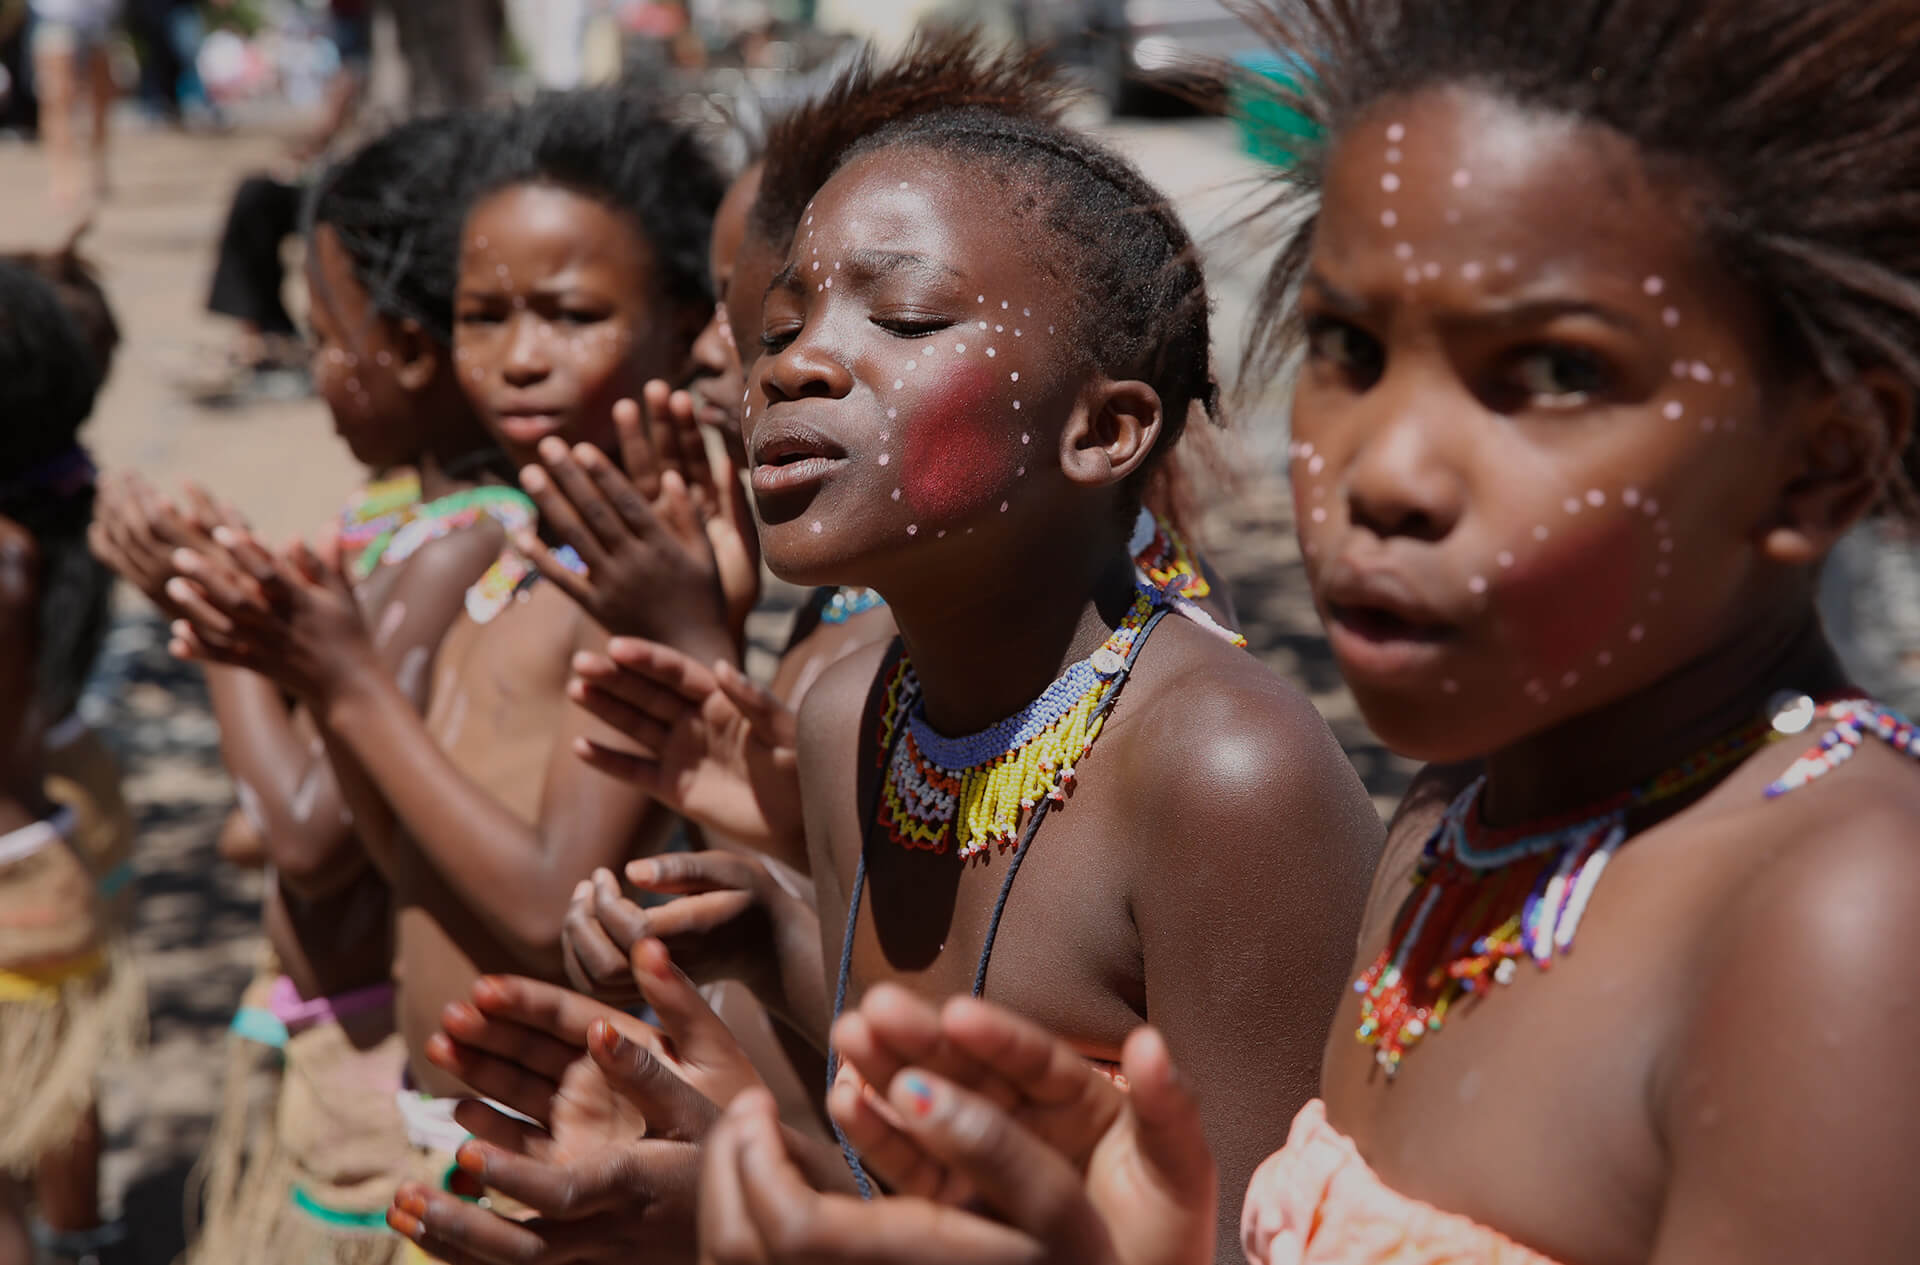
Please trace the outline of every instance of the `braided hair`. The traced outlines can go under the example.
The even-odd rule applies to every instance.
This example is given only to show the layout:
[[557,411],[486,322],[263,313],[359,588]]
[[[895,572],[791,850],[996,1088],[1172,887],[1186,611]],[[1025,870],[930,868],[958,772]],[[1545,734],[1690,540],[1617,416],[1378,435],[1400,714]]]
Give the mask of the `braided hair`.
[[851,148],[845,160],[892,147],[912,146],[959,159],[1002,184],[1013,199],[1013,213],[1043,226],[1051,237],[1045,248],[1035,250],[1035,264],[1086,299],[1072,305],[1071,342],[1106,374],[1148,382],[1160,396],[1164,418],[1153,458],[1134,479],[1138,487],[1180,439],[1195,404],[1211,417],[1218,409],[1218,390],[1210,362],[1210,304],[1197,249],[1166,198],[1131,163],[1085,135],[1043,118],[1009,116],[975,108],[940,110],[880,129]]
[[393,128],[327,170],[310,194],[304,211],[308,236],[320,224],[332,229],[376,311],[394,320],[413,320],[444,346],[451,342],[454,291],[456,287],[461,194],[486,139],[499,125],[493,116],[465,113],[419,119]]
[[50,282],[19,264],[0,261],[0,513],[33,534],[41,556],[36,677],[46,718],[56,719],[72,711],[100,650],[108,626],[112,575],[90,552],[86,538],[94,501],[93,468],[76,440],[92,409],[102,377],[95,353]]
[[[1275,197],[1279,222],[1302,226],[1276,261],[1248,334],[1249,364],[1273,372],[1302,344],[1296,299],[1307,265],[1328,153],[1351,123],[1380,101],[1456,83],[1530,109],[1591,121],[1630,139],[1648,162],[1673,175],[1704,240],[1770,319],[1778,363],[1843,391],[1860,391],[1863,371],[1886,366],[1920,390],[1920,96],[1920,12],[1910,0],[1317,0],[1267,0],[1248,15],[1301,70],[1290,83],[1257,85],[1311,123],[1320,140],[1304,145]],[[1891,479],[1884,505],[1920,522],[1920,435],[1914,436]]]
[[662,296],[687,311],[706,314],[714,303],[708,267],[708,245],[714,213],[725,189],[725,180],[690,125],[675,118],[658,96],[634,83],[596,89],[547,94],[510,115],[473,193],[477,197],[518,184],[555,184],[634,216],[652,252]]

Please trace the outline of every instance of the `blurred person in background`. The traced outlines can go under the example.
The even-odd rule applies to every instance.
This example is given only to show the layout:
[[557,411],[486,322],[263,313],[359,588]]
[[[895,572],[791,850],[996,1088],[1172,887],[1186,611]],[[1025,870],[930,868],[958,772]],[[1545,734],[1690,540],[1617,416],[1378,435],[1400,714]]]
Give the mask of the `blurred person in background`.
[[38,101],[33,89],[30,65],[29,17],[27,0],[0,0],[0,131],[9,132],[31,139],[38,132]]
[[[42,105],[41,130],[49,161],[51,198],[60,212],[78,214],[108,194],[107,159],[110,112],[116,91],[107,48],[120,14],[118,0],[30,0],[32,62],[36,89]],[[89,100],[92,130],[88,158],[81,158],[74,129],[73,112],[82,96]]]

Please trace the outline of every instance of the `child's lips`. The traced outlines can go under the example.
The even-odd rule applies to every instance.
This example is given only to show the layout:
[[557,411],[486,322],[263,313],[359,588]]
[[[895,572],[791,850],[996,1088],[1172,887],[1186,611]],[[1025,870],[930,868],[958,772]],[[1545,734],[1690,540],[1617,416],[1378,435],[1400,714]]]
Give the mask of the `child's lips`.
[[812,427],[769,420],[756,429],[752,445],[753,466],[750,473],[750,483],[755,493],[764,496],[791,493],[821,484],[846,458],[845,449]]
[[1326,610],[1329,641],[1344,671],[1362,676],[1399,676],[1418,673],[1446,654],[1458,639],[1459,627],[1419,597],[1411,585],[1392,572],[1362,570],[1344,562],[1336,562],[1324,579],[1321,596]]
[[564,416],[560,413],[548,411],[518,411],[499,414],[498,426],[505,437],[517,445],[532,447],[549,435],[557,434],[563,428]]
[[759,464],[753,467],[750,476],[751,489],[758,495],[769,496],[790,493],[815,486],[825,481],[844,459],[817,455],[777,464]]

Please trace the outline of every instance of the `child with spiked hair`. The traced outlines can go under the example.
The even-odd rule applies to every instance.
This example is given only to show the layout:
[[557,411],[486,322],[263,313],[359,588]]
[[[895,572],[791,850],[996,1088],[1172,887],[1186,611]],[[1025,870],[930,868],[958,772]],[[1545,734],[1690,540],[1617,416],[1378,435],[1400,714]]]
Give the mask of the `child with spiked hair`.
[[[1209,1102],[1208,1130],[1244,1174],[1266,1149],[1250,1100],[1284,1114],[1305,1101],[1380,827],[1355,777],[1313,708],[1198,619],[1166,616],[1170,595],[1139,578],[1128,540],[1155,453],[1176,442],[1192,407],[1211,404],[1206,299],[1190,242],[1157,193],[1119,158],[1049,121],[966,107],[927,113],[874,131],[850,149],[803,214],[763,313],[764,352],[753,366],[743,420],[766,556],[778,574],[812,583],[869,583],[885,594],[902,636],[842,658],[805,696],[798,743],[811,867],[820,907],[819,957],[837,963],[842,999],[891,979],[933,999],[985,990],[1066,1035],[1086,1057],[1109,1063],[1139,1016],[1159,1015],[1226,1089]],[[394,1221],[431,1241],[462,1243],[469,1218],[423,1191],[404,1196]],[[1255,958],[1284,965],[1250,994],[1227,964]],[[1275,815],[1289,823],[1280,877],[1270,869]],[[453,1044],[499,1049],[467,1016]],[[839,1080],[833,1097],[873,1110],[858,1081]],[[493,1172],[497,1149],[473,1143],[461,1157]],[[632,970],[659,972],[658,952],[641,941]],[[983,187],[1005,215],[974,214]]]
[[46,279],[12,263],[0,263],[0,411],[9,421],[0,448],[0,618],[7,666],[0,696],[6,774],[0,794],[0,983],[0,1223],[0,1260],[23,1264],[35,1256],[26,1231],[29,1194],[37,1216],[33,1237],[58,1260],[90,1257],[116,1235],[99,1221],[98,1170],[101,1135],[95,1104],[96,1077],[106,1062],[129,1052],[144,1025],[144,999],[136,976],[112,962],[101,893],[76,841],[101,828],[108,803],[88,784],[48,776],[56,760],[48,734],[71,716],[106,631],[111,576],[87,554],[86,535],[94,497],[93,469],[76,436],[92,407],[102,377],[98,358]]
[[[1261,331],[1275,351],[1307,348],[1294,414],[1294,483],[1309,574],[1340,665],[1374,731],[1399,751],[1480,771],[1427,775],[1395,821],[1314,1100],[1244,1194],[1244,1253],[1258,1265],[1406,1262],[1878,1262],[1920,1254],[1920,1216],[1907,1178],[1920,1154],[1920,1097],[1902,1055],[1920,1035],[1907,995],[1920,918],[1920,730],[1851,686],[1814,609],[1818,569],[1837,539],[1872,511],[1912,516],[1920,369],[1920,258],[1910,191],[1920,177],[1920,51],[1911,4],[1828,0],[1320,3],[1270,13],[1281,47],[1314,51],[1294,101],[1327,135],[1282,196],[1310,218],[1273,273]],[[1211,1193],[1191,1103],[1154,1034],[1129,1043],[1130,1104],[1074,1070],[1068,1050],[999,1011],[956,1007],[943,1016],[889,1091],[921,1162],[979,1175],[1004,1226],[923,1205],[825,1207],[784,1169],[755,1096],[714,1142],[706,1189],[716,1228],[736,1209],[749,1226],[712,1260],[835,1259],[836,1246],[915,1237],[913,1253],[861,1251],[860,1260],[926,1260],[988,1240],[1023,1260],[1194,1262],[1210,1254],[1187,1209]],[[976,1075],[957,1057],[990,1049],[1008,1079]],[[779,1226],[830,1226],[834,1237],[780,1236]]]

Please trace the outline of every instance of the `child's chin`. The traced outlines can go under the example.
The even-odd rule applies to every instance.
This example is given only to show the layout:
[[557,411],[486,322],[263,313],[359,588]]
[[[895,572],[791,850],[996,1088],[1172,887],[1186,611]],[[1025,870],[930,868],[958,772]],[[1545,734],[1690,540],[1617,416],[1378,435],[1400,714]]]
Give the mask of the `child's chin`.
[[1368,727],[1386,748],[1405,758],[1431,764],[1453,764],[1481,758],[1500,744],[1487,738],[1485,699],[1474,700],[1464,691],[1449,694],[1438,681],[1401,681],[1388,686],[1349,682],[1349,687]]

